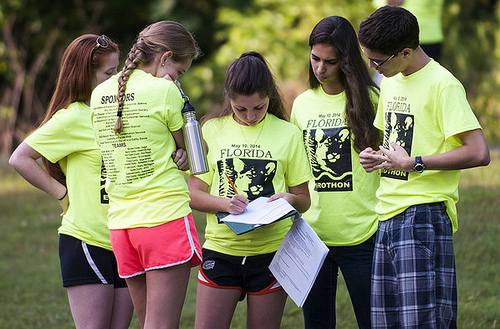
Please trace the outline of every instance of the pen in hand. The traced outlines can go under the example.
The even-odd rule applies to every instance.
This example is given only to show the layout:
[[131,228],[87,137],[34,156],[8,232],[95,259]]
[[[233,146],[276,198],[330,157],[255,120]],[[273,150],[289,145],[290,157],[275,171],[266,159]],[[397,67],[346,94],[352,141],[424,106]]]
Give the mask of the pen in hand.
[[231,203],[229,213],[230,213],[235,215],[243,213],[246,209],[247,204],[248,206],[248,200],[244,195],[238,194],[238,192],[235,187],[234,184],[231,179],[227,174],[225,174],[235,194],[231,199]]
[[232,187],[235,194],[239,194],[238,193],[231,179],[227,173],[225,174],[231,186]]

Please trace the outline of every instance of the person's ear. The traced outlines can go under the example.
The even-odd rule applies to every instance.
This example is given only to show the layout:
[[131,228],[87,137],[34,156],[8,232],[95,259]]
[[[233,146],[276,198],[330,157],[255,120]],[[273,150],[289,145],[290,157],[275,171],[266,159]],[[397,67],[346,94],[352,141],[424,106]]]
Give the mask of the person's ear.
[[408,58],[412,53],[413,51],[414,50],[409,47],[404,48],[402,51],[401,51],[404,58]]
[[160,59],[160,62],[161,66],[165,66],[165,65],[168,60],[169,59],[173,57],[173,52],[171,51],[166,51],[168,52],[163,53]]

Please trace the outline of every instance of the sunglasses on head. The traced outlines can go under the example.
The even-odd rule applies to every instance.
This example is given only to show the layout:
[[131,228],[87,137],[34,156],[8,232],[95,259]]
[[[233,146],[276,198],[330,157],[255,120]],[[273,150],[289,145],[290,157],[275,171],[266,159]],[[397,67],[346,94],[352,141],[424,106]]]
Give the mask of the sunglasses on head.
[[105,49],[106,47],[107,49],[111,40],[104,34],[96,38],[96,44],[92,50],[91,52],[92,56],[96,49],[97,49],[100,47]]

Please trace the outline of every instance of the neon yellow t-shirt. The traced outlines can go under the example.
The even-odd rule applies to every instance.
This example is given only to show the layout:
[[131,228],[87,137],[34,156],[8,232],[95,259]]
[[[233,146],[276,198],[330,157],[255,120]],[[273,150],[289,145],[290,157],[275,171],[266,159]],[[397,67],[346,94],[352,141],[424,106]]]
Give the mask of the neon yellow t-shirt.
[[[414,14],[418,21],[420,32],[419,34],[420,44],[429,44],[442,42],[444,38],[442,27],[442,20],[443,0],[405,0],[402,7]],[[384,6],[387,4],[387,0],[373,0],[373,4],[376,8]]]
[[[210,194],[230,198],[234,193],[225,174],[231,178],[238,192],[245,195],[250,201],[260,196],[267,196],[281,192],[286,192],[289,186],[293,187],[308,181],[311,177],[310,169],[302,143],[300,132],[295,126],[268,113],[263,121],[255,126],[244,126],[239,124],[230,116],[210,120],[203,125],[202,130],[204,138],[208,146],[207,160],[211,171],[197,176],[210,186]],[[291,225],[291,220],[285,219],[241,235],[237,235],[216,218],[215,214],[207,214],[207,224],[205,232],[206,241],[203,248],[235,256],[250,256],[268,253],[276,251]]]
[[125,103],[123,113],[123,132],[118,136],[114,135],[117,107],[116,96],[118,88],[118,74],[112,77],[94,89],[91,100],[91,112],[95,135],[99,144],[107,172],[106,189],[110,198],[110,208],[108,216],[109,229],[119,229],[156,226],[187,215],[191,212],[189,205],[189,194],[183,172],[178,169],[170,156],[177,148],[171,132],[183,128],[183,119],[181,113],[184,104],[178,88],[170,81],[150,75],[141,70],[135,70],[129,78],[126,88]]
[[104,189],[105,175],[98,146],[95,140],[90,118],[90,111],[88,106],[80,102],[74,102],[66,109],[59,110],[51,119],[25,139],[26,143],[43,156],[53,163],[59,162],[61,168],[65,174],[69,200],[69,209],[63,217],[61,226],[58,230],[59,234],[65,234],[83,241],[88,244],[111,250],[109,231],[107,225],[108,197]]
[[[481,128],[466,98],[465,90],[459,81],[448,71],[432,59],[424,68],[408,76],[398,75],[382,80],[380,100],[374,126],[384,131],[384,147],[389,148],[389,142],[394,142],[404,148],[411,157],[439,154],[449,151],[462,145],[456,134]],[[457,218],[456,205],[458,197],[459,170],[426,170],[422,173],[384,170],[381,174],[381,182],[377,195],[381,201],[376,208],[381,220],[387,220],[402,212],[411,205],[444,201],[455,232],[457,228]]]
[[[359,155],[354,149],[349,129],[345,120],[345,108],[346,100],[344,91],[337,95],[328,95],[320,88],[306,90],[294,100],[291,116],[291,122],[295,124],[302,130],[304,143],[311,167],[314,179],[310,181],[311,206],[303,217],[328,246],[343,246],[356,245],[365,241],[376,232],[378,223],[377,215],[374,209],[378,201],[376,197],[376,191],[379,185],[379,178],[378,173],[367,173],[362,167],[359,160]],[[378,96],[373,94],[375,106]]]

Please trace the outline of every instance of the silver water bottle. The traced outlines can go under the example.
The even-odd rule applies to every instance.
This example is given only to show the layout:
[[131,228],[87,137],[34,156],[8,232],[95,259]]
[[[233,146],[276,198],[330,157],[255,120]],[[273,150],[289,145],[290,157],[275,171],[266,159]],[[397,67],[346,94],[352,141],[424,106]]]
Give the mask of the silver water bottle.
[[190,170],[193,175],[204,173],[208,171],[208,168],[206,156],[206,151],[200,128],[199,122],[196,119],[194,107],[189,103],[189,99],[187,96],[183,95],[185,102],[182,111],[184,122],[183,132],[189,163]]

